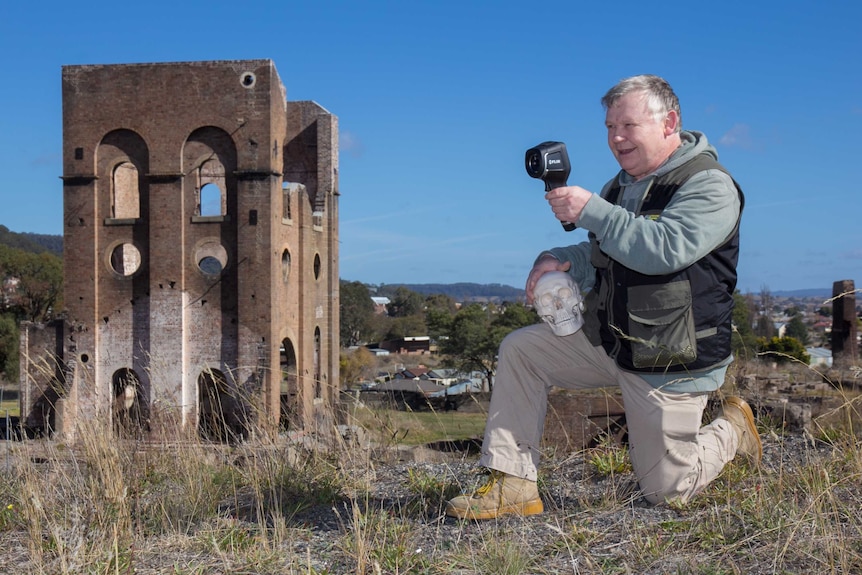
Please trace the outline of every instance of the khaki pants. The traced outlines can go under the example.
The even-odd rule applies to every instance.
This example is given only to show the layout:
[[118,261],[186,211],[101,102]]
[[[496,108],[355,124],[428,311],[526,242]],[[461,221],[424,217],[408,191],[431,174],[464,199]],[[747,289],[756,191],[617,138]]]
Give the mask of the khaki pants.
[[498,366],[485,433],[480,465],[535,482],[540,458],[540,445],[546,413],[548,393],[552,386],[574,389],[587,389],[620,386],[628,428],[630,459],[642,493],[653,504],[673,499],[685,501],[707,485],[736,454],[738,439],[729,422],[721,417],[701,428],[702,416],[709,393],[669,393],[653,388],[637,375],[620,370],[601,347],[593,347],[581,331],[570,336],[558,337],[543,323],[512,331],[500,345]]

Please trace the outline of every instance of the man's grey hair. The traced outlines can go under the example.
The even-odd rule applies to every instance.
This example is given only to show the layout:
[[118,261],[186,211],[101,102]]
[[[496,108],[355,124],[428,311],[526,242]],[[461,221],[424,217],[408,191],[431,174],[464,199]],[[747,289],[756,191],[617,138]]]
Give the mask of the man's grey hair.
[[681,130],[682,122],[679,100],[668,82],[659,76],[645,74],[634,76],[621,80],[604,95],[601,100],[602,105],[606,111],[611,107],[622,97],[630,93],[638,92],[647,95],[647,105],[657,121],[661,121],[671,110],[675,111],[679,118],[677,125],[677,132]]

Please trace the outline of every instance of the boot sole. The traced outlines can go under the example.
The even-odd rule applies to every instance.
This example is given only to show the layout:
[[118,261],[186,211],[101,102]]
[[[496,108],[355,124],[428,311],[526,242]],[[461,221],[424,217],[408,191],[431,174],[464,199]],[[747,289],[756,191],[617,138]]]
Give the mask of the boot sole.
[[543,504],[540,498],[523,503],[503,506],[497,509],[491,509],[480,511],[475,511],[469,508],[465,509],[447,506],[446,511],[446,515],[462,519],[473,519],[478,520],[491,519],[506,515],[512,515],[529,516],[543,513]]

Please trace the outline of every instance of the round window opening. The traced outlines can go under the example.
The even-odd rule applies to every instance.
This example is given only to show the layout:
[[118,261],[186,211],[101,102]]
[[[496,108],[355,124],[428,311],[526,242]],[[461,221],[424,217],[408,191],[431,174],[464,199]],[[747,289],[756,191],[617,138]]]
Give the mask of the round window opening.
[[224,247],[218,241],[207,241],[198,246],[195,252],[195,261],[199,270],[206,276],[211,277],[218,277],[224,270],[228,262],[227,253]]
[[255,85],[256,81],[256,77],[254,73],[250,72],[245,72],[241,74],[240,79],[242,86],[246,88],[251,88]]
[[222,263],[217,258],[210,256],[206,256],[197,263],[202,272],[208,275],[217,275],[221,273],[223,269]]
[[141,263],[141,255],[139,250],[131,243],[122,243],[113,248],[110,255],[110,266],[116,273],[125,277],[131,276],[140,269]]

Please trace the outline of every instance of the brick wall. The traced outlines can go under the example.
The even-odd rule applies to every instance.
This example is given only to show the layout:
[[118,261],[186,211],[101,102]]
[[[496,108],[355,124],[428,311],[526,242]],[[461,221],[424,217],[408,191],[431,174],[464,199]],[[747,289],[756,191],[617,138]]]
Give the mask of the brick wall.
[[[114,65],[67,66],[62,69],[63,105],[64,271],[69,330],[75,334],[75,346],[64,346],[67,359],[90,369],[93,384],[77,391],[77,417],[111,414],[119,373],[133,373],[149,413],[175,412],[180,433],[194,429],[209,407],[201,394],[207,389],[218,396],[231,426],[249,422],[271,429],[279,418],[281,382],[280,347],[287,338],[296,349],[296,371],[303,376],[293,398],[293,426],[306,427],[322,421],[338,396],[337,125],[335,117],[313,102],[286,102],[286,90],[270,60]],[[302,183],[295,194],[292,218],[284,219],[284,182]],[[211,197],[200,190],[206,185],[215,186],[215,206],[203,206]],[[290,274],[285,274],[284,252],[290,253]]]

